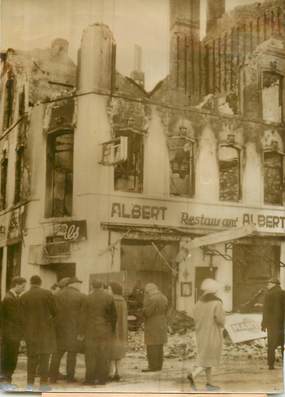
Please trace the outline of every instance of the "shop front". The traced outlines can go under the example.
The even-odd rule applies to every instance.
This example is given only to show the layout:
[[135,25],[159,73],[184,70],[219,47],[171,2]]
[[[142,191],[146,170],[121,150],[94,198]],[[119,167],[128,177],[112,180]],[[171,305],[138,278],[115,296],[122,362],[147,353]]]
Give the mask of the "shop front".
[[[285,220],[284,211],[277,209],[259,209],[234,205],[206,204],[179,200],[133,199],[129,197],[121,197],[120,200],[109,201],[107,206],[101,205],[104,210],[101,214],[101,229],[121,236],[115,243],[116,249],[120,251],[119,260],[119,272],[126,291],[130,292],[138,280],[144,285],[148,282],[155,282],[168,297],[172,305],[191,314],[193,306],[201,294],[200,285],[205,278],[214,277],[221,286],[220,295],[227,311],[249,312],[260,311],[265,286],[270,277],[279,277],[284,285],[283,269],[285,250],[284,242],[285,232]],[[206,238],[206,242],[195,246],[194,242]],[[115,248],[110,241],[109,249]],[[105,248],[108,253],[108,244]],[[109,274],[108,279],[113,277]]]

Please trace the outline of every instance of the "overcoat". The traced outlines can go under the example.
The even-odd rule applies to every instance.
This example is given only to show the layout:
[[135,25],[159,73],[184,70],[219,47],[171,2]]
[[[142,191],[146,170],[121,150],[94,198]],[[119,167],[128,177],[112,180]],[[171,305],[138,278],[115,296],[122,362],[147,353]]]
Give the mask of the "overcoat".
[[283,345],[284,341],[284,322],[285,318],[284,314],[285,306],[285,295],[284,291],[279,287],[281,286],[276,285],[267,292],[264,298],[263,311],[262,328],[267,329],[269,339],[273,346],[271,347],[275,348]]
[[16,296],[10,291],[8,291],[2,302],[1,307],[1,318],[2,334],[3,338],[11,340],[18,341],[23,337],[23,324],[22,319],[20,302],[20,298]]
[[144,301],[143,310],[144,320],[144,340],[146,345],[159,345],[167,343],[167,317],[168,301],[165,295],[163,295],[159,290],[151,295],[145,294]]
[[222,303],[214,294],[208,294],[201,297],[194,309],[193,314],[195,325],[195,330],[198,354],[198,361],[200,366],[205,367],[209,367],[218,366],[222,352],[223,340],[223,336],[222,332],[225,322],[225,316]]
[[38,286],[31,286],[30,290],[23,294],[20,299],[21,304],[24,328],[24,336],[27,344],[28,354],[32,355],[37,354],[49,354],[55,352],[56,348],[55,325],[55,320],[56,310],[54,297],[51,292]]
[[79,343],[77,338],[79,333],[79,325],[81,309],[82,309],[85,296],[78,290],[71,286],[67,286],[61,290],[55,295],[56,309],[56,330],[57,350],[61,350],[70,352],[74,351],[74,352],[78,351],[79,347]]
[[97,346],[98,344],[106,342],[111,342],[116,327],[117,315],[113,296],[100,289],[97,289],[85,299],[83,305],[80,318],[80,335],[85,338],[85,348],[88,349],[88,347],[93,348]]
[[111,360],[118,360],[122,359],[125,355],[127,351],[128,343],[128,317],[127,304],[125,300],[122,296],[113,294],[116,309],[117,317],[117,321],[115,331],[112,339]]

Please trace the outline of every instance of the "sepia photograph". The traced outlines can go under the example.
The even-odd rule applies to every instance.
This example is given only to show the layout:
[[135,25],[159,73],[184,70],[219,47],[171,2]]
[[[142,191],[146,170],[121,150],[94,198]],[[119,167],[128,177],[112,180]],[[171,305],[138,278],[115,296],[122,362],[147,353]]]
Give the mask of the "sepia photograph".
[[285,303],[285,5],[283,0],[0,0],[0,391],[56,392],[186,393],[283,393],[283,373]]

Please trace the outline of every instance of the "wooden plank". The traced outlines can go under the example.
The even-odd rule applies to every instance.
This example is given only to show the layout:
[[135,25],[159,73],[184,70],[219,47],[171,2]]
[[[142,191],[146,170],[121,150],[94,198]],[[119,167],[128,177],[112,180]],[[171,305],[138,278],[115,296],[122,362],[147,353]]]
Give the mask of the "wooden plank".
[[246,226],[245,226],[216,233],[209,234],[202,237],[198,237],[194,239],[189,243],[186,246],[189,250],[203,246],[227,242],[228,241],[234,240],[251,235],[252,235],[256,228],[252,225],[248,225]]

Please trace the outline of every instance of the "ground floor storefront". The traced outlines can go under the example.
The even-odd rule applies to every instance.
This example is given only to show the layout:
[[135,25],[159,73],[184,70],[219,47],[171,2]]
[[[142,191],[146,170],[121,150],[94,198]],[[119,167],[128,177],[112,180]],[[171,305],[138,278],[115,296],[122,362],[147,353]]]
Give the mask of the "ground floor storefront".
[[220,284],[219,294],[227,312],[261,312],[264,289],[268,280],[273,277],[280,277],[281,285],[285,285],[284,269],[285,263],[285,219],[283,210],[274,208],[251,208],[234,205],[206,204],[173,199],[169,200],[148,199],[129,195],[90,196],[82,197],[77,204],[77,216],[72,218],[43,219],[38,217],[39,211],[34,203],[26,209],[19,208],[0,219],[0,272],[2,296],[9,287],[14,276],[21,275],[27,278],[34,274],[42,276],[44,288],[50,288],[52,284],[65,277],[78,276],[83,282],[83,292],[88,293],[90,289],[90,282],[96,278],[106,282],[114,280],[122,283],[125,295],[129,295],[137,284],[143,288],[146,283],[154,281],[168,298],[172,307],[190,314],[201,293],[200,287],[203,280],[209,277],[215,278]]

